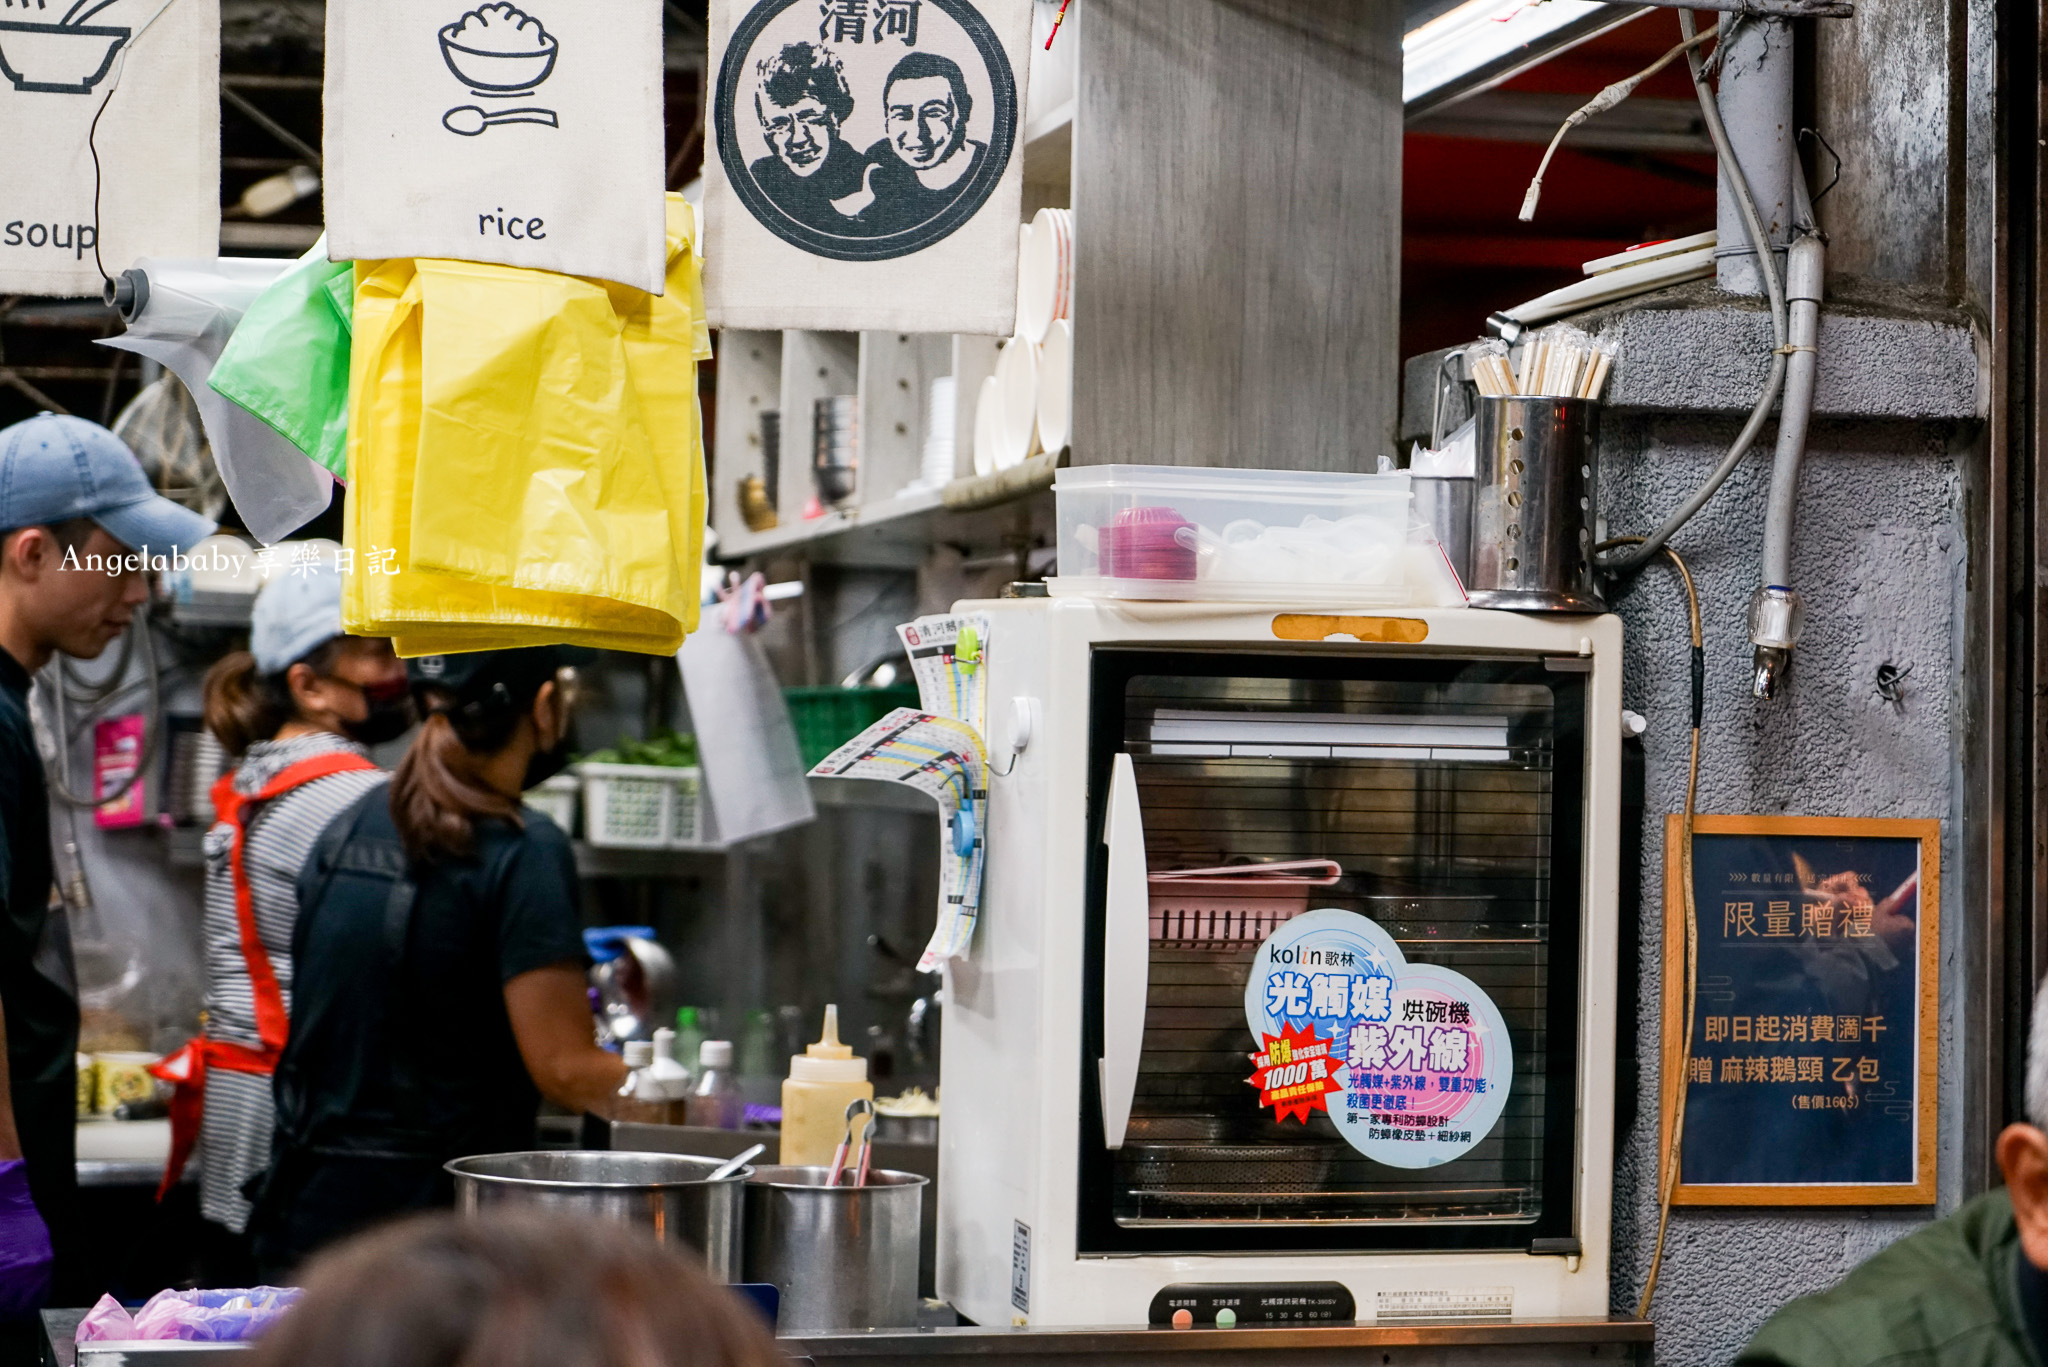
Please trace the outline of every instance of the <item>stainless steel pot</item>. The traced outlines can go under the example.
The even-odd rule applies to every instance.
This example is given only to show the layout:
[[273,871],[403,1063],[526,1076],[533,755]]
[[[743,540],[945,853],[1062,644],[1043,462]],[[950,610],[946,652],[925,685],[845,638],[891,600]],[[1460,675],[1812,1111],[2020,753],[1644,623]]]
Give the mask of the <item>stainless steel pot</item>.
[[716,1280],[735,1282],[740,1271],[745,1182],[754,1169],[744,1168],[717,1183],[705,1180],[725,1160],[672,1154],[586,1150],[519,1152],[459,1158],[444,1165],[454,1180],[456,1210],[466,1215],[516,1210],[587,1216],[651,1230],[658,1240],[695,1250]]
[[926,1178],[905,1172],[872,1171],[865,1187],[825,1186],[826,1167],[766,1166],[755,1169],[746,1189],[745,1281],[775,1283],[781,1295],[777,1332],[785,1336],[850,1329],[914,1327],[917,1321],[920,1220]]
[[873,1122],[875,1139],[882,1142],[937,1144],[939,1136],[939,1116],[907,1116],[891,1115],[878,1112]]

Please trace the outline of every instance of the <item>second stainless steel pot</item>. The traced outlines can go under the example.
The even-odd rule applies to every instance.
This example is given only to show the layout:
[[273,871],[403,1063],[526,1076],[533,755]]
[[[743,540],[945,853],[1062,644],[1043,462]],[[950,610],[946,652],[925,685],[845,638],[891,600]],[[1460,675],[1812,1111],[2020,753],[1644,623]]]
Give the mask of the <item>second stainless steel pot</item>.
[[921,1204],[928,1179],[915,1174],[881,1170],[871,1171],[866,1187],[826,1187],[827,1168],[767,1165],[755,1170],[747,1188],[745,1281],[775,1283],[781,1294],[777,1331],[784,1336],[854,1329],[913,1327],[917,1319]]
[[705,1179],[725,1160],[672,1154],[601,1151],[534,1151],[465,1157],[445,1164],[454,1179],[456,1207],[462,1214],[522,1210],[587,1216],[648,1229],[662,1242],[685,1246],[700,1254],[714,1278],[728,1282],[739,1280],[745,1184],[750,1167],[714,1183]]

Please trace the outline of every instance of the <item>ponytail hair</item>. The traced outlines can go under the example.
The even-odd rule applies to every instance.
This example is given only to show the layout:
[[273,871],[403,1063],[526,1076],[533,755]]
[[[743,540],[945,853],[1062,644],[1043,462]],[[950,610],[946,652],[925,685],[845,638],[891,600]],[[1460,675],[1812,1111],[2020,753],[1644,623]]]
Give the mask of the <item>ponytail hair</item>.
[[[203,684],[203,723],[232,757],[238,759],[255,743],[272,739],[283,726],[300,715],[287,680],[290,666],[271,674],[260,674],[253,654],[242,649],[226,655],[209,669]],[[306,663],[317,674],[329,673],[339,659],[345,638],[337,637],[322,643],[296,663]]]
[[511,741],[520,718],[529,710],[543,678],[519,704],[505,694],[497,706],[474,703],[456,706],[447,691],[428,688],[415,690],[426,719],[395,773],[390,786],[391,813],[408,856],[420,863],[467,856],[474,847],[474,824],[492,816],[520,825],[520,802],[494,789],[481,775],[481,766]]

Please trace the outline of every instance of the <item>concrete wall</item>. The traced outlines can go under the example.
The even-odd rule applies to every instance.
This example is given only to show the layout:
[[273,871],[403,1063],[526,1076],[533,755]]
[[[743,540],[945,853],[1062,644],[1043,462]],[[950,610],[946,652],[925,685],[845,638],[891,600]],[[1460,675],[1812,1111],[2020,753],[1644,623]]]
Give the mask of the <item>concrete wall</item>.
[[[1815,430],[1802,488],[1794,580],[1809,608],[1790,688],[1770,705],[1751,700],[1745,609],[1754,585],[1769,469],[1768,450],[1753,455],[1676,542],[1701,585],[1708,665],[1700,812],[1944,818],[1943,1049],[1955,1054],[1960,1012],[1953,973],[1964,924],[1964,880],[1957,876],[1954,700],[1959,686],[1965,537],[1954,428],[1939,423],[1830,423]],[[1663,818],[1682,809],[1687,757],[1689,693],[1685,601],[1675,575],[1661,566],[1648,569],[1617,606],[1627,626],[1624,704],[1649,718],[1642,887],[1642,988],[1635,1015],[1642,1059],[1637,1122],[1620,1147],[1615,1198],[1613,1309],[1632,1314],[1645,1278],[1656,1224],[1658,1041],[1661,1028]],[[1771,1312],[1794,1296],[1826,1288],[1874,1251],[1932,1219],[1932,1211],[1674,1210],[1655,1306],[1660,1363],[1726,1363]],[[1647,530],[1699,481],[1724,452],[1736,424],[1715,418],[1611,417],[1603,442],[1602,490],[1611,533]],[[1959,1203],[1960,1058],[1943,1057],[1939,1137],[1942,1212]],[[1912,669],[1901,709],[1878,699],[1873,674],[1886,661]]]

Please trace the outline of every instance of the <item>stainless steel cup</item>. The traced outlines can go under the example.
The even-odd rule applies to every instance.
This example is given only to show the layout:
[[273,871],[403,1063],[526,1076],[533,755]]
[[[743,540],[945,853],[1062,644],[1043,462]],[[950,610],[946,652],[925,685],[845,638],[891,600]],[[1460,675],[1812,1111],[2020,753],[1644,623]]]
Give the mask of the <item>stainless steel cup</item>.
[[714,1183],[705,1179],[726,1160],[673,1154],[587,1150],[518,1152],[460,1158],[444,1165],[454,1180],[456,1209],[465,1215],[509,1211],[534,1211],[585,1216],[648,1229],[661,1241],[690,1248],[703,1258],[713,1278],[732,1283],[740,1272],[745,1183],[750,1167]]
[[746,1189],[745,1281],[774,1283],[781,1292],[778,1334],[794,1335],[852,1329],[914,1327],[917,1321],[920,1220],[926,1178],[905,1172],[872,1171],[865,1187],[825,1186],[828,1168],[766,1165],[755,1169]]
[[1431,524],[1441,548],[1463,584],[1470,586],[1472,571],[1472,515],[1475,479],[1469,476],[1436,477],[1418,476],[1411,479],[1415,514]]
[[1597,482],[1595,467],[1599,403],[1581,399],[1482,396],[1478,399],[1476,467],[1472,522],[1472,573],[1468,586],[1473,607],[1577,613],[1605,612],[1594,572]]

